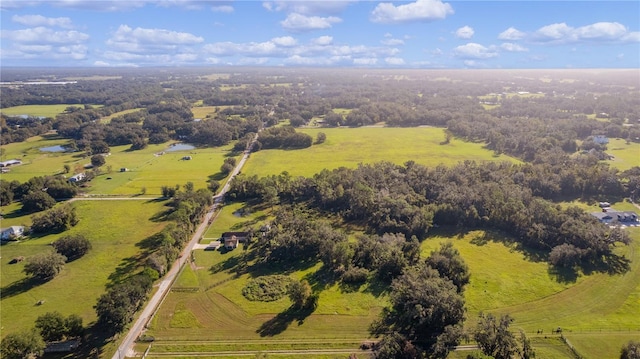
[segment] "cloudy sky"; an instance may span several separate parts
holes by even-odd
[[[2,66],[81,66],[86,67],[127,66],[321,66],[395,68],[640,68],[640,1],[465,1],[425,0],[403,1],[240,1],[142,0],[99,1],[95,0],[1,0],[0,5],[1,26],[0,59]]]

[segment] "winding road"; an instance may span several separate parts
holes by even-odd
[[[215,220],[216,210],[223,205],[225,195],[231,186],[231,182],[236,175],[238,175],[249,157],[254,145],[258,138],[257,133],[245,152],[242,158],[231,173],[225,184],[220,191],[214,198],[214,203],[209,210],[195,232],[187,245],[180,254],[160,283],[156,292],[147,302],[144,308],[130,328],[118,348],[111,359],[122,359],[126,357],[133,357],[137,355],[134,349],[135,341],[140,335],[159,307],[184,265],[189,260],[191,251],[193,250],[208,227],[210,221]],[[97,199],[110,199],[109,198],[94,198]]]

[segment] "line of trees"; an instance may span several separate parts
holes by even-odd
[[[575,187],[582,188],[578,192],[610,196],[614,193],[631,195],[636,192],[640,177],[637,170],[619,173],[602,164],[595,164],[587,169],[567,161],[559,176],[544,177],[555,167],[541,164],[484,163],[467,162],[451,167],[428,168],[411,162],[401,166],[389,163],[362,165],[355,169],[340,168],[332,171],[325,170],[310,178],[292,178],[285,173],[262,178],[239,176],[233,180],[229,194],[232,199],[245,199],[254,198],[273,203],[305,203],[308,207],[341,215],[345,219],[365,223],[371,232],[381,235],[385,233],[401,233],[407,238],[415,236],[422,241],[434,224],[457,226],[463,228],[489,228],[502,230],[526,247],[550,253],[553,265],[570,267],[576,264],[594,264],[605,265],[614,243],[630,243],[626,232],[600,224],[594,217],[577,207],[562,208],[545,198],[553,199],[562,193],[576,193]]]

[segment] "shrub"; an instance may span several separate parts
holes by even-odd
[[[81,257],[85,255],[91,248],[91,244],[88,239],[81,235],[76,235],[72,236],[66,236],[59,239],[52,244],[56,251],[66,257],[68,262],[72,261]]]
[[[368,278],[369,274],[369,270],[359,267],[353,267],[349,268],[341,277],[343,283],[348,284],[358,284],[366,282]]]
[[[38,279],[45,281],[53,279],[63,268],[67,257],[55,252],[49,252],[47,253],[37,254],[27,259],[27,262],[23,270],[26,274]]]
[[[288,277],[283,275],[273,275],[271,276],[264,276],[253,279],[248,282],[242,290],[242,294],[249,300],[254,301],[259,301],[268,302],[277,300],[283,297],[287,294],[287,289],[292,280]]]

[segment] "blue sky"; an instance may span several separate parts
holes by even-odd
[[[1,0],[0,5],[1,26],[0,59],[2,66],[132,67],[146,66],[296,66],[402,68],[640,68],[640,1],[453,1],[431,0],[396,1],[239,1],[139,0],[104,1],[88,0]]]

